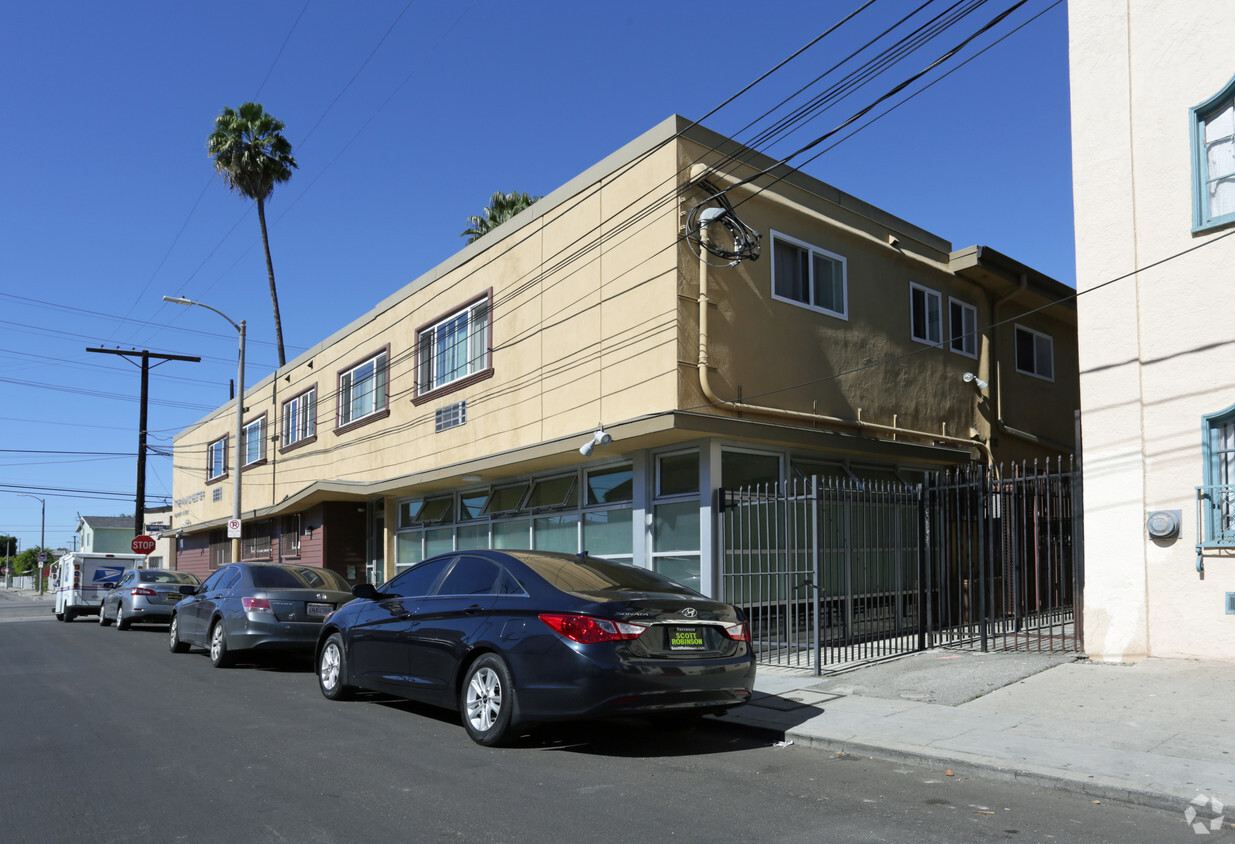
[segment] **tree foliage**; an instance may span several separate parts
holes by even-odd
[[[258,103],[246,102],[237,111],[226,106],[216,119],[214,131],[208,136],[207,147],[216,170],[230,189],[256,203],[265,253],[274,317],[277,349],[280,368],[286,363],[280,315],[264,207],[275,186],[289,181],[293,172],[298,166],[291,152],[291,145],[282,134],[285,124],[271,116]]]
[[[517,192],[505,193],[499,191],[494,193],[480,216],[474,215],[468,217],[469,228],[459,235],[467,238],[469,244],[483,236],[531,205],[542,197]]]

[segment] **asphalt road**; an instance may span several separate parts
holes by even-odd
[[[1005,783],[978,781],[802,748],[773,746],[773,738],[716,725],[681,734],[653,729],[637,721],[540,729],[510,748],[483,749],[470,741],[452,713],[386,698],[334,704],[322,698],[308,664],[297,660],[214,670],[203,652],[171,655],[162,625],[122,632],[85,620],[67,624],[46,620],[0,622],[0,840],[89,842],[242,841],[348,842],[358,840],[523,842],[568,841],[850,841],[949,842],[980,840],[1154,842],[1196,839],[1180,817]],[[0,592],[0,620],[28,615],[31,608]]]

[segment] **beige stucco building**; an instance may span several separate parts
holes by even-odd
[[[432,553],[477,546],[582,551],[659,569],[710,594],[718,593],[715,494],[719,487],[823,473],[889,478],[911,483],[925,471],[962,462],[1044,457],[1072,451],[1078,396],[1074,309],[1065,286],[986,247],[955,249],[945,240],[807,176],[782,169],[738,186],[772,161],[680,117],[672,116],[247,390],[241,454],[245,559],[291,559],[332,567],[351,580],[380,580]],[[202,573],[229,557],[224,525],[231,512],[235,462],[233,407],[227,404],[180,433],[175,440],[174,518],[180,567]]]
[[[1230,365],[1235,326],[1224,303],[1235,258],[1235,146],[1235,62],[1228,49],[1235,40],[1235,5],[1197,0],[1090,0],[1070,4],[1071,95],[1085,485],[1085,645],[1091,657],[1119,661],[1147,656],[1235,660],[1235,540],[1230,499],[1235,440],[1235,370]]]

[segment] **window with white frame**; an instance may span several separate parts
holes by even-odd
[[[940,345],[942,340],[942,300],[939,292],[911,282],[910,287],[911,321],[911,336],[916,341],[933,345]]]
[[[1050,336],[1032,329],[1019,325],[1015,325],[1015,346],[1016,368],[1018,372],[1053,381],[1053,341]]]
[[[281,446],[285,448],[310,439],[316,436],[316,387],[307,390],[283,403],[282,414]]]
[[[279,538],[281,556],[285,558],[297,558],[301,556],[301,514],[291,514],[282,517]]]
[[[227,472],[227,437],[225,436],[210,443],[207,447],[207,480],[214,480],[225,476]]]
[[[417,358],[417,395],[421,396],[455,384],[489,369],[489,340],[490,300],[486,296],[445,317],[418,329],[416,338]]]
[[[977,358],[977,313],[976,308],[962,301],[951,297],[949,307],[949,325],[950,347],[952,351],[973,358]]]
[[[772,295],[774,299],[788,302],[842,318],[847,318],[847,295],[846,258],[773,231],[772,268]]]
[[[387,365],[388,353],[384,351],[341,373],[339,377],[339,427],[351,424],[386,409],[387,403]]]
[[[266,414],[263,415],[245,425],[242,430],[242,466],[248,466],[264,460],[266,456],[265,448]]]
[[[1202,445],[1203,487],[1198,497],[1205,543],[1213,545],[1235,545],[1235,405],[1222,411],[1203,417],[1203,441]]]
[[[1193,216],[1193,230],[1199,230],[1235,221],[1235,76],[1222,90],[1205,102],[1191,110],[1194,209]]]

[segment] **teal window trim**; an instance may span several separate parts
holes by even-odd
[[[1235,75],[1217,94],[1189,110],[1192,165],[1193,193],[1193,234],[1235,222],[1235,212],[1215,217],[1210,216],[1206,186],[1209,180],[1208,163],[1204,140],[1204,122],[1220,105],[1235,99]]]
[[[1222,451],[1219,440],[1221,429],[1228,424],[1235,423],[1235,403],[1225,409],[1202,417],[1202,454],[1203,486],[1197,497],[1207,502],[1202,508],[1203,543],[1208,546],[1228,547],[1235,546],[1235,525],[1228,529],[1222,526],[1223,505],[1218,498],[1229,493],[1232,479],[1225,478],[1222,472]]]

